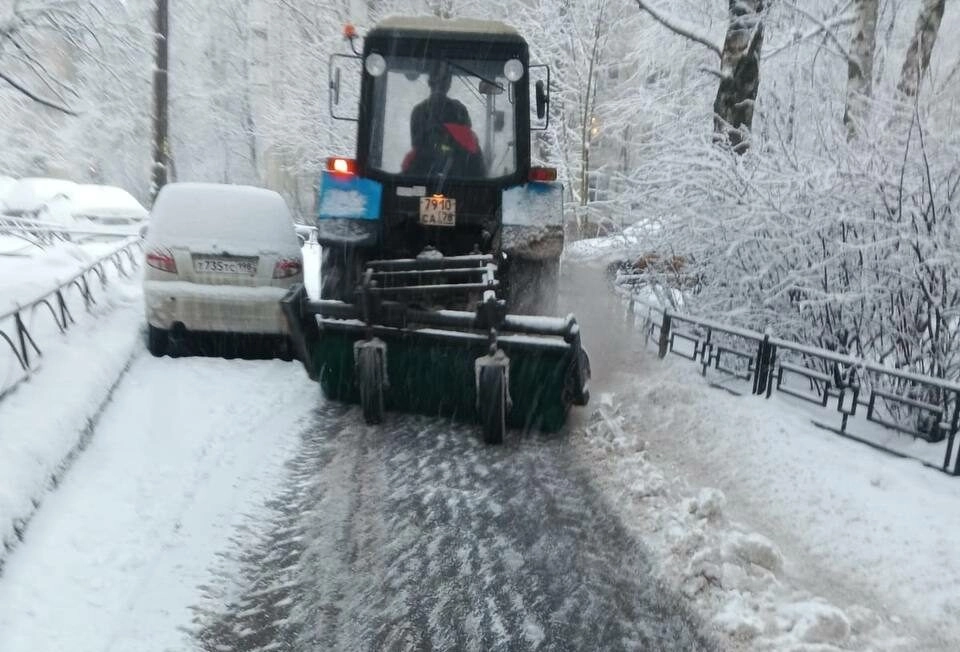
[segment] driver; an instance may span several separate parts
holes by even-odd
[[[403,171],[412,174],[426,174],[437,172],[461,176],[480,177],[486,176],[477,138],[471,127],[469,112],[463,104],[447,95],[451,86],[452,74],[448,63],[435,61],[430,69],[428,81],[430,95],[412,109],[410,122],[412,150],[407,154],[402,166]]]

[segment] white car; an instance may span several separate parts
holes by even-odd
[[[0,175],[0,214],[4,211],[6,205],[5,202],[6,197],[9,192],[17,182],[15,178],[3,175]]]
[[[588,238],[566,243],[563,254],[563,258],[565,262],[580,266],[604,268],[612,264],[626,260],[633,256],[643,252],[643,248],[648,245],[650,235],[657,230],[657,226],[646,221],[639,221],[623,229],[621,233],[594,238]]]
[[[148,211],[127,191],[119,187],[98,185],[78,185],[67,195],[61,195],[47,202],[37,215],[39,220],[72,227],[80,231],[102,232],[118,234],[137,234],[148,217]]]
[[[68,180],[37,177],[27,177],[19,180],[10,187],[4,198],[4,204],[3,213],[8,216],[35,219],[40,211],[52,200],[60,198],[68,198],[76,190],[77,184]]]
[[[288,328],[279,301],[293,284],[303,282],[303,263],[301,249],[288,208],[281,196],[273,191],[246,186],[194,183],[174,183],[162,187],[150,215],[150,226],[145,239],[144,297],[148,327],[148,350],[158,356],[168,352],[169,332],[288,335]]]

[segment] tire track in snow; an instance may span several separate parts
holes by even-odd
[[[210,594],[211,601],[221,600],[226,607],[198,613],[200,647],[206,650],[434,650],[714,649],[694,617],[652,578],[646,549],[628,534],[574,461],[564,439],[527,438],[494,448],[481,444],[472,428],[452,425],[445,420],[395,416],[383,429],[360,424],[357,412],[336,405],[318,409],[316,430],[305,437],[300,455],[290,464],[288,489],[273,504],[276,516],[241,556],[245,568],[237,597]]]

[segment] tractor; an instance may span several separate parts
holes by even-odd
[[[459,19],[393,17],[378,23],[361,40],[350,26],[345,32],[354,53],[331,56],[329,92],[332,116],[356,122],[356,151],[352,157],[330,156],[316,186],[316,234],[322,250],[319,299],[309,297],[303,287],[293,288],[282,303],[299,357],[329,398],[359,403],[367,423],[380,423],[388,410],[480,421],[485,442],[500,443],[509,427],[555,431],[563,425],[570,406],[588,402],[589,363],[574,316],[556,317],[560,258],[563,247],[563,190],[554,168],[531,165],[531,132],[549,125],[549,68],[530,64],[527,43],[516,30],[500,22]],[[359,77],[359,89],[349,99],[347,70]]]

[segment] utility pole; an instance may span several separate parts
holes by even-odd
[[[151,202],[162,187],[167,183],[168,177],[169,148],[168,143],[168,63],[169,25],[168,0],[156,0],[155,29],[156,45],[154,75],[154,133]]]

